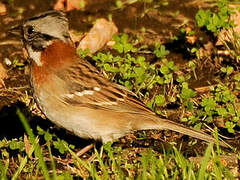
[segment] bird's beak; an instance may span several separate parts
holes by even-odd
[[[8,33],[11,34],[22,37],[22,25],[17,25],[12,27],[8,30]]]

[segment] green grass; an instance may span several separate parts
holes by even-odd
[[[213,144],[209,144],[203,157],[197,157],[202,159],[198,166],[183,155],[180,148],[173,147],[167,151],[163,149],[163,153],[159,153],[150,148],[139,148],[138,156],[133,148],[132,150],[123,149],[119,146],[114,146],[110,143],[102,145],[99,150],[95,149],[92,156],[94,156],[94,160],[84,160],[78,157],[67,143],[64,143],[65,150],[64,154],[68,154],[69,158],[73,161],[72,167],[72,171],[64,171],[59,174],[57,171],[57,164],[53,157],[52,150],[54,147],[54,138],[47,138],[46,142],[47,148],[43,151],[34,135],[33,135],[29,126],[23,114],[18,110],[17,112],[26,129],[28,136],[32,145],[27,155],[23,156],[15,173],[12,177],[12,179],[17,179],[22,176],[24,169],[29,167],[28,163],[32,161],[31,157],[34,155],[37,160],[34,160],[38,169],[32,170],[32,174],[28,174],[27,177],[31,179],[35,177],[44,177],[44,179],[73,179],[73,177],[90,177],[94,179],[175,179],[181,177],[181,179],[222,179],[222,177],[229,179],[234,179],[230,171],[221,164],[221,154],[219,145],[217,145],[218,152],[214,150]],[[7,173],[6,174],[8,164],[4,161],[0,161],[0,165],[1,179],[6,179]],[[45,132],[38,138],[53,137],[56,135]],[[50,157],[51,165],[47,167],[44,158],[46,158],[46,153]],[[85,174],[81,173],[85,171]]]
[[[43,156],[41,148],[37,142],[36,142],[37,140],[32,132],[32,131],[26,119],[19,109],[18,108],[17,112],[16,112],[24,127],[29,137],[31,143],[33,147],[33,150],[30,149],[30,151],[29,156],[34,149],[35,156],[39,158],[39,165],[41,168],[43,173],[44,179],[49,180],[47,179],[51,179],[50,178],[47,167],[43,158]],[[16,176],[20,173],[25,164],[26,160],[23,160],[19,169],[20,172],[17,171]]]
[[[240,127],[240,103],[239,99],[240,81],[240,74],[237,69],[240,50],[236,44],[231,50],[231,56],[227,58],[214,55],[213,59],[222,58],[227,62],[220,64],[221,68],[215,67],[217,82],[209,86],[209,91],[204,94],[193,89],[191,82],[199,80],[198,74],[201,64],[205,63],[204,58],[199,57],[199,52],[202,47],[200,37],[194,45],[188,45],[185,37],[196,34],[194,30],[187,34],[183,27],[181,35],[192,57],[186,60],[185,64],[178,64],[169,58],[170,51],[162,44],[147,45],[136,43],[140,41],[138,36],[123,33],[114,37],[115,44],[111,50],[103,51],[93,55],[86,51],[78,52],[82,58],[91,58],[98,69],[103,73],[105,77],[128,88],[137,94],[141,100],[145,101],[150,108],[157,113],[167,117],[171,115],[167,106],[176,105],[175,111],[181,112],[176,116],[190,126],[199,129],[208,126],[213,127],[217,140],[219,135],[217,127],[225,128],[232,137],[239,131],[236,127]],[[234,179],[232,171],[222,163],[221,156],[229,154],[220,148],[218,140],[216,146],[210,143],[202,154],[185,152],[181,146],[176,146],[171,142],[171,148],[158,147],[158,151],[150,142],[148,146],[136,146],[135,140],[129,140],[129,147],[124,147],[124,143],[104,144],[80,157],[76,156],[77,145],[69,144],[67,139],[61,139],[55,134],[41,128],[31,129],[23,113],[18,109],[16,112],[26,131],[27,136],[9,140],[3,138],[0,142],[0,178],[4,180],[9,178],[16,179],[22,178],[29,179],[71,179],[78,177],[93,179],[190,179]],[[203,31],[217,36],[221,29],[228,29],[233,27],[233,22],[228,20],[232,10],[226,0],[220,0],[215,11],[209,9],[201,10],[196,14],[196,23]],[[128,5],[139,1],[116,1],[117,9],[123,9]],[[140,134],[136,139],[148,142],[144,133]],[[22,64],[15,60],[13,67],[22,68]],[[239,36],[235,36],[234,42],[239,42]],[[231,150],[237,155],[239,160],[240,154]],[[224,48],[230,50],[226,43]],[[187,145],[191,148],[191,143]]]

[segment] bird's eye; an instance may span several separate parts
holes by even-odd
[[[33,27],[32,26],[28,26],[26,29],[27,34],[30,35],[31,35],[35,32]]]

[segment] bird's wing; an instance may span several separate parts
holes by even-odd
[[[139,100],[135,94],[126,88],[110,81],[104,77],[98,72],[96,68],[86,61],[81,59],[75,63],[71,65],[71,66],[60,72],[56,73],[58,77],[62,79],[66,84],[68,90],[65,95],[61,95],[64,102],[76,106],[87,106],[91,108],[95,108],[106,109],[113,111],[120,112],[141,113],[146,114],[144,113],[149,113],[154,114],[146,105]]]

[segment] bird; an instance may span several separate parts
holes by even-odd
[[[43,114],[56,125],[66,129],[75,135],[87,139],[93,139],[105,143],[109,141],[114,141],[124,136],[133,131],[154,129],[175,131],[204,141],[216,143],[215,138],[201,131],[185,126],[181,124],[161,117],[157,115],[150,109],[131,91],[125,87],[111,81],[106,78],[92,65],[86,60],[78,56],[75,45],[71,39],[69,32],[69,23],[64,12],[54,10],[50,10],[39,14],[24,21],[21,26],[22,38],[25,47],[31,60],[30,67],[30,80],[33,91],[33,97]]]

